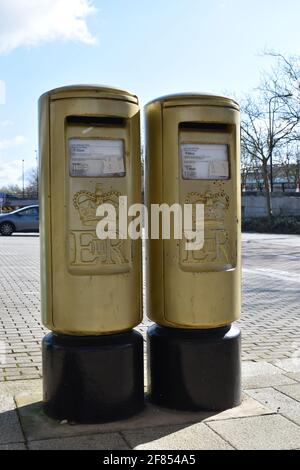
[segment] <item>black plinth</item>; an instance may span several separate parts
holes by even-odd
[[[188,330],[162,327],[158,325],[154,325],[149,328],[147,340],[148,346],[148,365],[149,399],[157,405],[180,410],[208,410],[213,411],[229,409],[239,405],[241,400],[241,336],[239,328],[234,325],[222,328],[207,330]]]
[[[143,337],[134,330],[119,334],[94,337],[82,337],[59,335],[51,333],[46,336],[43,341],[43,369],[44,411],[49,417],[59,420],[66,420],[77,423],[98,423],[128,418],[143,409],[144,403],[143,348]]]

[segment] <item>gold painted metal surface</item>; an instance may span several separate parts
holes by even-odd
[[[96,335],[114,333],[130,329],[140,323],[142,317],[141,296],[141,241],[121,240],[99,240],[96,234],[96,225],[99,220],[96,216],[96,208],[102,203],[111,203],[118,209],[118,196],[128,196],[128,205],[140,202],[140,121],[138,101],[135,96],[123,91],[109,88],[76,86],[55,90],[43,95],[39,101],[40,149],[41,275],[42,317],[44,325],[55,332],[77,335]],[[123,140],[124,146],[126,175],[121,177],[91,177],[81,176],[71,177],[69,169],[69,139]],[[69,122],[68,116],[103,118],[122,118],[121,122],[97,125],[85,123]]]
[[[169,96],[150,102],[145,109],[146,131],[146,198],[147,204],[201,203],[205,205],[205,241],[202,251],[185,251],[185,240],[149,240],[147,251],[148,257],[147,276],[147,311],[152,320],[162,325],[180,328],[213,328],[229,324],[239,318],[241,305],[241,252],[240,248],[241,216],[240,187],[240,132],[239,109],[237,103],[227,98],[195,94]],[[184,143],[201,144],[222,144],[228,146],[230,175],[229,179],[219,180],[182,179],[180,145]],[[181,123],[195,123],[191,128],[181,128]]]

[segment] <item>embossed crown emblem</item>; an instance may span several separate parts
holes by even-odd
[[[85,226],[94,227],[99,220],[99,219],[96,215],[96,211],[98,206],[105,203],[109,203],[118,208],[119,198],[121,195],[121,193],[114,191],[103,193],[101,184],[97,184],[94,193],[87,191],[83,190],[76,193],[73,198],[73,203],[75,208],[78,212],[82,223]]]
[[[187,204],[204,204],[204,209],[205,221],[218,222],[223,222],[225,218],[226,212],[229,207],[229,197],[224,191],[214,192],[208,191],[202,194],[200,193],[194,192],[187,195],[185,202]]]

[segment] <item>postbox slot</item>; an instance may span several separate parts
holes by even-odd
[[[79,125],[102,126],[111,126],[124,127],[126,124],[126,119],[117,117],[110,117],[88,116],[67,116],[66,120],[68,124]]]
[[[179,124],[179,129],[186,130],[194,130],[202,132],[219,132],[228,133],[232,132],[232,126],[228,125],[229,124],[217,123],[211,123],[191,122],[183,122]]]

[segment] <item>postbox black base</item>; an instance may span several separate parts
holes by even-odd
[[[52,333],[48,334],[43,340],[43,368],[44,412],[53,419],[79,423],[98,423],[118,420],[127,418],[141,411],[144,406],[143,342],[142,336],[137,332],[133,330],[125,333],[93,337],[81,337],[60,335]]]
[[[148,366],[149,400],[158,405],[179,410],[204,410],[215,411],[229,409],[239,405],[241,401],[241,336],[239,328],[234,325],[222,328],[207,330],[188,330],[162,327],[158,325],[154,325],[149,328],[147,340],[148,344]]]

